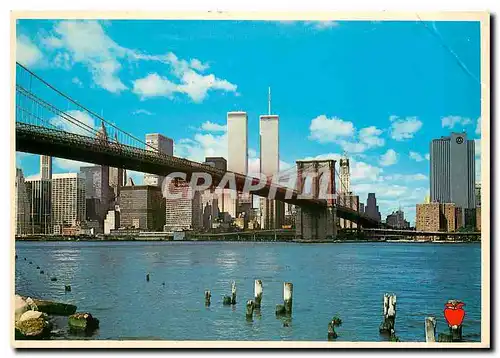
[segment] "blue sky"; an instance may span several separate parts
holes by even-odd
[[[476,141],[476,166],[479,179],[480,99],[480,22],[348,21],[332,22],[278,21],[64,21],[18,20],[16,59],[60,90],[119,126],[141,138],[147,133],[159,132],[174,139],[176,155],[200,161],[207,155],[227,156],[226,113],[232,110],[247,110],[249,119],[249,168],[258,170],[259,137],[258,116],[267,113],[267,87],[272,87],[272,113],[280,115],[280,150],[281,170],[292,166],[295,160],[307,158],[338,158],[345,150],[352,159],[352,189],[364,202],[368,192],[376,192],[383,218],[401,205],[410,219],[414,220],[415,204],[423,201],[429,189],[429,144],[432,138],[463,130]],[[17,154],[17,165],[29,176],[38,173],[38,156]],[[57,159],[54,164],[54,172],[77,171],[80,163]],[[141,176],[135,172],[136,183]]]

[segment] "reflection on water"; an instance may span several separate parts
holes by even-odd
[[[19,258],[16,262],[16,291],[21,294],[75,303],[80,311],[90,311],[100,319],[100,330],[91,338],[98,339],[240,340],[327,340],[327,323],[338,313],[344,323],[336,330],[340,341],[378,341],[384,339],[377,331],[382,318],[382,297],[385,292],[396,292],[398,300],[396,326],[397,335],[404,341],[424,341],[424,318],[432,314],[438,318],[437,332],[445,332],[446,328],[442,313],[445,301],[453,297],[466,302],[466,318],[464,324],[464,337],[469,340],[480,341],[480,244],[453,245],[364,243],[352,244],[223,243],[163,242],[141,243],[137,242],[16,242],[16,248]],[[293,315],[291,319],[275,317],[275,306],[283,301],[283,281],[291,281],[294,285]],[[261,310],[250,320],[245,319],[245,302],[253,297],[254,281],[257,277],[262,280],[264,290]],[[222,306],[222,296],[230,294],[233,279],[237,287],[237,305]],[[211,307],[204,307],[204,292],[207,288],[212,294]],[[64,284],[71,284],[72,292],[65,292]],[[150,272],[150,283],[144,278]],[[46,273],[40,274],[37,265]],[[54,282],[49,279],[54,276],[58,279]],[[61,327],[66,327],[63,317]]]

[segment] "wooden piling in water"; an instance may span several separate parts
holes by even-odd
[[[210,290],[206,290],[205,293],[205,306],[210,306],[211,297],[211,293]]]
[[[146,276],[146,281],[149,282],[150,280],[150,276],[149,272]]]
[[[395,328],[394,330],[395,325],[396,311],[396,294],[391,294],[385,293],[383,300],[383,321],[378,329],[382,333],[389,333],[391,336],[395,334]]]
[[[425,320],[425,332],[426,342],[435,342],[436,340],[436,336],[435,338],[436,332],[436,321],[435,317],[426,317]]]
[[[248,300],[246,304],[246,318],[248,319],[252,319],[253,315],[254,307],[254,301],[252,300]]]
[[[291,314],[292,312],[293,292],[293,284],[290,282],[285,282],[284,285],[284,294],[283,292],[284,298],[284,302],[285,310],[287,314]]]
[[[69,285],[65,285],[65,292],[71,292],[71,286]]]
[[[254,308],[260,309],[263,291],[262,281],[258,279],[259,280],[255,280],[254,289]]]
[[[231,289],[232,293],[231,298],[231,303],[232,305],[236,304],[236,286],[235,281],[232,281]]]

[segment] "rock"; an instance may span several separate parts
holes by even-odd
[[[42,270],[40,270],[40,274],[44,274],[44,271]]]
[[[51,277],[50,280],[53,281],[57,281],[57,277]]]
[[[232,300],[230,296],[224,296],[223,299],[223,305],[230,305],[232,304]]]
[[[46,319],[47,317],[47,315],[39,311],[29,310],[24,313],[21,316],[18,321],[19,322],[25,321],[31,319],[37,319],[41,317],[42,318]]]
[[[85,331],[89,332],[94,330],[99,327],[99,320],[95,318],[89,313],[76,313],[68,317],[68,323],[71,330],[81,331]]]
[[[68,316],[75,313],[77,308],[75,305],[63,303],[44,300],[33,299],[33,303],[34,302],[38,308],[37,310],[51,315],[55,315]]]
[[[15,321],[17,322],[24,312],[28,311],[30,308],[30,307],[22,297],[18,295],[15,295]]]
[[[52,326],[49,322],[42,317],[36,318],[31,318],[17,322],[15,326],[15,339],[41,339],[49,337]]]

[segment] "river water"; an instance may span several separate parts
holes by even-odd
[[[19,294],[77,304],[78,311],[89,311],[100,320],[100,328],[90,339],[235,340],[299,340],[326,341],[328,321],[337,313],[344,323],[337,329],[338,341],[382,341],[387,339],[377,332],[382,319],[382,301],[384,292],[397,293],[396,333],[402,341],[425,341],[424,322],[426,316],[433,315],[437,318],[437,332],[447,332],[443,314],[444,303],[449,299],[457,298],[465,302],[466,315],[463,326],[464,340],[480,341],[481,284],[480,265],[480,244],[350,243],[322,244],[227,242],[16,242],[15,288]],[[274,313],[276,304],[283,302],[283,281],[293,282],[293,314],[287,326]],[[251,321],[245,320],[245,302],[253,297],[254,279],[262,279],[264,289],[261,313]],[[232,279],[236,282],[238,303],[234,306],[222,306],[222,295],[230,295]],[[204,306],[204,292],[207,288],[213,293],[211,307]],[[72,292],[65,292],[64,284],[71,284]],[[146,283],[146,273],[150,273],[150,281]],[[59,279],[54,282],[50,280],[53,275]],[[37,265],[46,272],[40,274]]]

